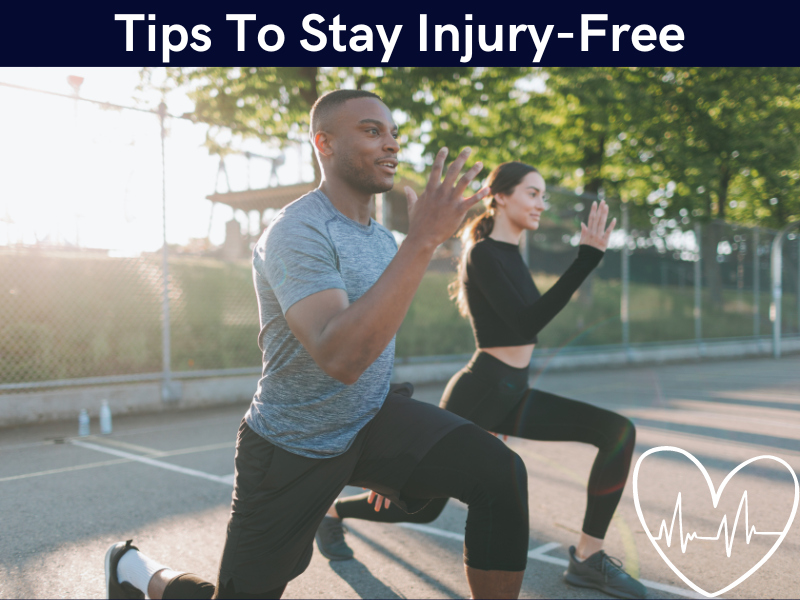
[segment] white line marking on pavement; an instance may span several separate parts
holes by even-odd
[[[123,464],[136,459],[123,458],[113,460],[97,462],[85,464],[11,476],[0,478],[0,483],[10,481],[25,479],[34,477],[58,474],[68,472],[100,467]],[[214,444],[169,451],[160,451],[143,447],[137,447],[143,450],[147,450],[150,457],[166,457],[215,450],[232,448],[236,445],[232,442],[225,442],[227,443]],[[233,484],[234,473],[223,477],[228,483]],[[70,438],[65,441],[71,443]],[[103,440],[104,443],[109,440]]]
[[[410,523],[397,523],[401,527],[411,529],[437,536],[457,540],[463,542],[465,537],[462,535],[450,532],[436,528],[420,524]]]
[[[229,486],[233,483],[234,475],[218,476],[133,454],[112,448],[97,445],[77,440],[70,440],[71,444],[81,447],[105,453],[152,466],[223,484]],[[549,556],[546,553],[560,546],[560,543],[552,542],[535,548],[527,553],[530,559],[566,567],[569,561]],[[399,526],[440,537],[457,540],[463,542],[465,536],[423,524],[405,523],[398,523]],[[698,594],[671,585],[640,579],[641,583],[650,588],[689,598],[704,598]]]
[[[62,473],[98,467],[127,463],[127,459],[116,459],[114,460],[104,461],[69,467],[55,469],[0,478],[0,482],[19,480],[33,477],[49,475]]]
[[[212,481],[226,485],[231,485],[230,476],[218,476],[191,469],[186,468],[150,458],[111,448],[71,439],[70,443],[80,447],[105,453],[160,468],[207,480]]]
[[[556,542],[550,542],[529,551],[528,556],[531,559],[566,567],[569,564],[567,560],[549,556],[546,555],[546,553],[561,546],[561,544]]]
[[[561,544],[556,542],[550,542],[529,551],[528,556],[530,559],[564,567],[568,566],[568,561],[560,558],[549,556],[545,554],[561,546]],[[407,523],[398,523],[399,526],[436,536],[461,541],[463,542],[465,536],[426,525]],[[638,580],[644,585],[649,588],[666,592],[688,598],[703,598],[705,597],[691,591],[667,584],[664,584],[644,579]]]

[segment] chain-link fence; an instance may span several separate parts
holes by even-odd
[[[8,111],[0,120],[0,162],[3,166],[0,205],[0,393],[91,383],[157,380],[214,374],[258,373],[262,358],[257,346],[258,314],[247,250],[261,227],[258,218],[241,213],[227,224],[229,238],[216,247],[203,237],[164,247],[164,218],[168,228],[179,228],[193,210],[218,219],[206,199],[218,177],[216,159],[203,154],[177,161],[179,141],[200,145],[203,134],[194,123],[166,118],[166,162],[162,163],[162,131],[158,115],[149,111],[125,111],[111,106],[80,104],[68,98],[44,97],[37,121],[21,124],[9,116],[14,106],[39,98],[34,92],[0,89]],[[603,261],[569,305],[539,336],[541,348],[573,348],[765,337],[771,334],[770,248],[776,232],[729,225],[664,219],[653,205],[651,223],[622,229],[622,204],[609,201],[621,224]],[[439,249],[396,338],[399,359],[469,354],[475,349],[471,329],[449,298],[447,287],[454,278],[458,244],[453,240]],[[585,218],[591,199],[556,189],[540,229],[528,234],[525,255],[541,292],[553,284],[575,257],[580,220]],[[790,233],[783,246],[782,334],[799,334],[800,304],[798,300],[798,236]],[[401,197],[388,226],[402,231],[407,226]],[[170,201],[189,190],[192,202],[182,212],[170,213]]]
[[[226,224],[232,239],[216,248],[203,238],[165,245],[165,226],[179,231],[192,210],[202,214],[200,229],[209,234],[214,213],[205,199],[218,181],[216,159],[200,148],[205,132],[190,121],[167,117],[163,131],[159,113],[1,87],[4,116],[0,118],[0,162],[3,166],[0,182],[0,393],[91,383],[157,380],[214,372],[259,372],[262,359],[257,345],[258,315],[247,248],[259,226],[242,212]],[[23,123],[12,116],[29,110],[35,104],[37,119]],[[196,151],[186,158],[187,144]],[[162,135],[167,152],[162,155]]]
[[[721,222],[697,222],[687,217],[666,218],[658,203],[646,209],[637,206],[639,225],[631,225],[624,205],[616,199],[606,199],[618,223],[605,257],[568,305],[539,335],[539,348],[560,349],[585,347],[663,345],[679,342],[703,343],[719,340],[763,339],[766,344],[771,336],[773,321],[770,254],[776,230],[748,228]],[[454,279],[454,266],[459,249],[457,242],[451,244],[448,260],[434,261],[438,267],[429,272],[398,335],[398,356],[466,354],[475,350],[470,330],[447,297],[446,285]],[[525,250],[530,270],[541,292],[546,291],[568,267],[576,256],[581,220],[585,220],[593,198],[558,189],[550,192],[550,205],[538,230],[528,234]],[[782,245],[783,281],[781,332],[784,337],[800,335],[800,301],[798,294],[800,235],[789,232]],[[643,211],[652,216],[642,226]]]

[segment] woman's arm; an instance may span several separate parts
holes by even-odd
[[[543,295],[532,303],[526,304],[513,284],[509,279],[498,260],[487,253],[473,252],[470,257],[472,270],[475,276],[474,281],[497,313],[511,328],[519,328],[524,337],[531,338],[542,330],[566,305],[592,270],[598,265],[604,254],[610,235],[616,224],[615,218],[606,229],[608,207],[604,201],[599,204],[593,203],[587,224],[581,224],[581,243],[578,256],[557,282]]]
[[[531,338],[544,328],[566,305],[588,275],[597,265],[605,254],[596,248],[586,245],[581,245],[577,258],[562,276],[547,292],[532,303],[526,303],[509,277],[499,260],[488,252],[472,252],[468,273],[471,283],[477,286],[497,314],[511,329],[518,329],[525,338]]]

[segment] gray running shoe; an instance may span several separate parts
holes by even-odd
[[[340,561],[352,559],[354,555],[353,551],[346,543],[344,539],[344,533],[348,530],[342,523],[342,519],[328,516],[325,516],[316,533],[315,537],[317,545],[321,553],[327,558],[332,561]]]
[[[564,580],[569,584],[579,587],[595,589],[617,598],[630,599],[643,599],[647,597],[647,592],[645,586],[624,571],[620,560],[608,555],[602,550],[592,555],[582,562],[577,561],[575,557],[575,546],[570,546],[569,551],[570,558],[568,568],[564,573]]]

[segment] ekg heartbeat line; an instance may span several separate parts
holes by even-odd
[[[747,491],[745,490],[739,505],[733,525],[732,532],[729,539],[727,513],[723,517],[716,536],[710,537],[699,536],[696,532],[689,533],[684,536],[683,531],[681,493],[679,492],[670,527],[667,528],[666,521],[662,520],[657,537],[651,539],[656,540],[662,540],[662,535],[666,537],[667,546],[670,547],[676,516],[678,520],[682,554],[685,553],[689,541],[694,539],[715,541],[719,540],[724,529],[726,553],[730,558],[733,541],[740,515],[744,506],[745,529],[746,543],[749,544],[753,535],[765,535],[780,536],[784,532],[758,532],[754,525],[751,529],[749,525]]]

